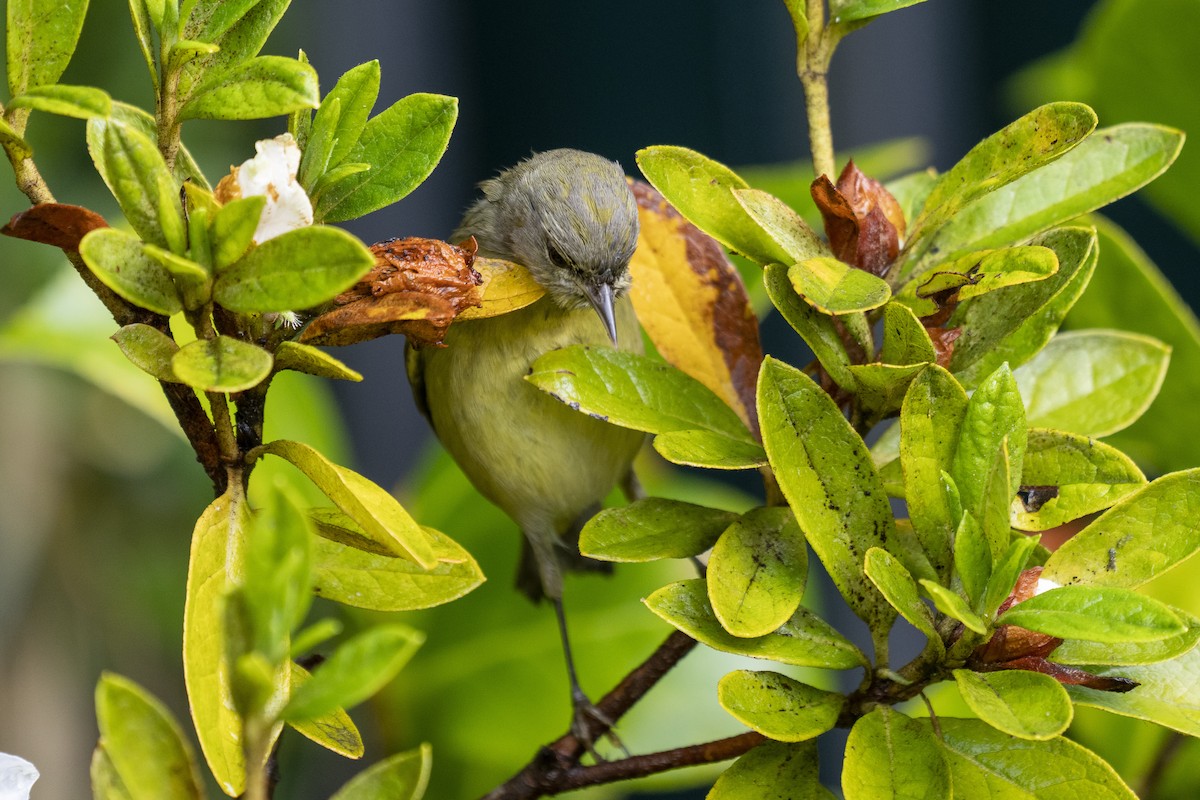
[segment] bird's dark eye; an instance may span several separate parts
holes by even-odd
[[[563,255],[553,243],[547,242],[547,254],[551,263],[558,268],[565,269],[569,268],[570,263]]]

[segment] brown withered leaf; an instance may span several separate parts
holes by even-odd
[[[905,228],[903,213],[897,201],[881,184],[862,173],[851,159],[839,177],[836,186],[823,174],[812,183],[810,191],[821,214],[832,251],[839,260],[882,277],[897,256]]]
[[[639,209],[640,230],[637,248],[629,267],[633,278],[631,297],[637,317],[664,359],[706,386],[733,408],[752,431],[759,431],[754,394],[762,357],[757,321],[739,273],[729,261],[721,245],[684,219],[649,183],[629,181]]]
[[[338,346],[351,344],[395,333],[404,334],[416,346],[440,345],[450,324],[463,310],[480,304],[482,277],[472,268],[476,247],[473,238],[459,247],[439,240],[410,237],[382,242],[370,247],[377,261],[373,269],[351,288],[334,299],[334,308],[315,318],[302,333],[300,341],[311,344]]]
[[[109,226],[101,215],[84,207],[69,204],[43,203],[15,215],[0,231],[4,235],[45,244],[71,251],[77,251],[81,240],[91,230]]]
[[[934,346],[936,354],[936,364],[948,370],[953,355],[955,342],[962,335],[962,328],[956,328],[927,327],[926,330]]]

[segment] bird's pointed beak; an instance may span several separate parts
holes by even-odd
[[[588,300],[593,308],[600,317],[614,346],[618,344],[616,323],[614,309],[614,297],[612,285],[605,283],[601,283],[596,286],[588,288],[587,293]]]

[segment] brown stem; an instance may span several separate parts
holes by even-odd
[[[715,763],[738,757],[767,739],[757,732],[747,732],[726,739],[586,766],[575,766],[564,769],[551,768],[543,772],[527,776],[524,772],[505,785],[492,791],[482,800],[531,800],[581,788],[632,779],[696,765]]]

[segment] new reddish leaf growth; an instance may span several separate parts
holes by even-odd
[[[1136,681],[1118,677],[1101,677],[1077,668],[1054,663],[1048,660],[1051,653],[1062,643],[1062,639],[1011,625],[1000,625],[989,641],[975,650],[967,661],[969,669],[982,672],[1017,669],[1038,672],[1051,676],[1063,684],[1083,686],[1103,691],[1127,692],[1139,685]],[[1014,605],[1033,596],[1043,568],[1039,566],[1022,572],[1011,594],[1000,606],[997,613],[1002,614]]]
[[[104,218],[95,212],[80,206],[43,202],[15,215],[0,231],[4,235],[50,245],[68,251],[78,251],[80,241],[90,231],[108,226]]]
[[[482,278],[472,267],[477,246],[473,238],[458,246],[438,240],[410,237],[382,242],[370,247],[376,258],[376,266],[350,289],[334,299],[334,308],[313,320],[300,337],[301,342],[323,345],[347,345],[395,333],[405,334],[416,346],[440,346],[450,322],[466,308],[480,305]]]
[[[851,159],[841,173],[836,186],[823,174],[811,184],[811,194],[822,215],[827,236],[834,255],[840,260],[881,277],[886,273],[891,263],[896,259],[905,230],[905,220],[898,202],[881,184],[862,173]]]

